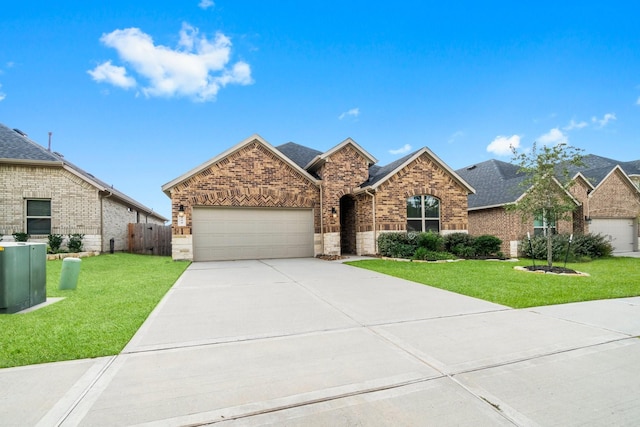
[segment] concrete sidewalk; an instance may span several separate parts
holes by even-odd
[[[204,425],[285,425],[289,426],[416,425],[638,425],[640,415],[640,297],[516,310],[334,262],[309,259],[192,263],[119,356],[0,370],[0,409],[2,425],[81,426],[146,425],[151,426]]]

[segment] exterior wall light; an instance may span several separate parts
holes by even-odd
[[[180,205],[178,211],[178,216],[183,217],[185,216],[184,205]]]
[[[337,217],[337,211],[335,207],[332,207],[331,209],[331,213],[334,219],[335,218]]]

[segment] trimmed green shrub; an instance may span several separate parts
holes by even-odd
[[[600,234],[575,235],[570,248],[569,247],[569,235],[565,234],[552,235],[552,251],[553,261],[564,261],[566,259],[571,262],[587,261],[598,258],[611,256],[612,250],[611,244]],[[533,247],[533,256],[527,238],[523,239],[521,247],[521,252],[525,257],[543,260],[547,259],[546,236],[536,236],[531,239],[531,244]],[[567,248],[570,251],[567,255]]]
[[[455,232],[457,233],[453,233],[445,235],[443,239],[444,249],[445,251],[460,255],[456,252],[456,248],[459,250],[466,247],[472,247],[474,239],[472,236],[467,233]]]
[[[383,256],[398,258],[409,258],[413,256],[417,247],[416,236],[417,233],[392,232],[390,233],[383,233],[378,236],[378,251]]]
[[[81,252],[83,247],[82,240],[84,236],[84,234],[72,234],[67,236],[69,239],[67,245],[69,252],[76,253]]]
[[[607,257],[611,256],[613,249],[611,245],[602,234],[588,234],[586,235],[575,235],[572,243],[573,251],[577,256],[588,257],[593,259],[603,257]]]
[[[441,260],[447,260],[456,258],[451,253],[439,251],[433,251],[421,246],[416,249],[415,253],[411,259],[418,260],[434,261]]]
[[[477,256],[487,256],[494,255],[501,250],[501,239],[491,235],[482,235],[477,237],[473,241],[473,247],[475,250]]]
[[[16,232],[12,234],[13,237],[16,242],[27,242],[30,237],[30,235],[24,232]]]
[[[59,252],[61,246],[64,238],[63,235],[55,234],[51,234],[49,235],[48,236],[48,243],[50,250],[51,253],[55,253]]]
[[[418,247],[427,249],[427,250],[436,252],[439,251],[443,251],[444,249],[443,237],[436,233],[429,231],[429,232],[418,233],[417,239]]]

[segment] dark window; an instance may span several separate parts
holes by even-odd
[[[51,234],[51,200],[34,199],[32,200],[26,200],[26,233],[30,235],[47,235]]]
[[[419,196],[414,196],[407,199],[407,231],[415,231],[422,232],[427,231],[440,232],[440,200],[435,197],[428,195],[421,195]]]

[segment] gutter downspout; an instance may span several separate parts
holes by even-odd
[[[324,239],[324,234],[323,207],[323,186],[321,182],[319,190],[320,194],[320,224],[321,246],[321,254],[325,254]]]
[[[376,255],[378,252],[377,242],[376,229],[376,211],[375,194],[369,192],[369,190],[365,190],[366,194],[372,197],[372,203],[373,229],[374,247],[374,251]]]
[[[109,198],[114,194],[106,189],[102,191],[104,191],[109,193],[109,194],[100,198],[100,204],[101,208],[100,211],[100,222],[101,220],[100,229],[100,252],[104,251],[104,217],[104,206],[103,202],[105,198]]]

